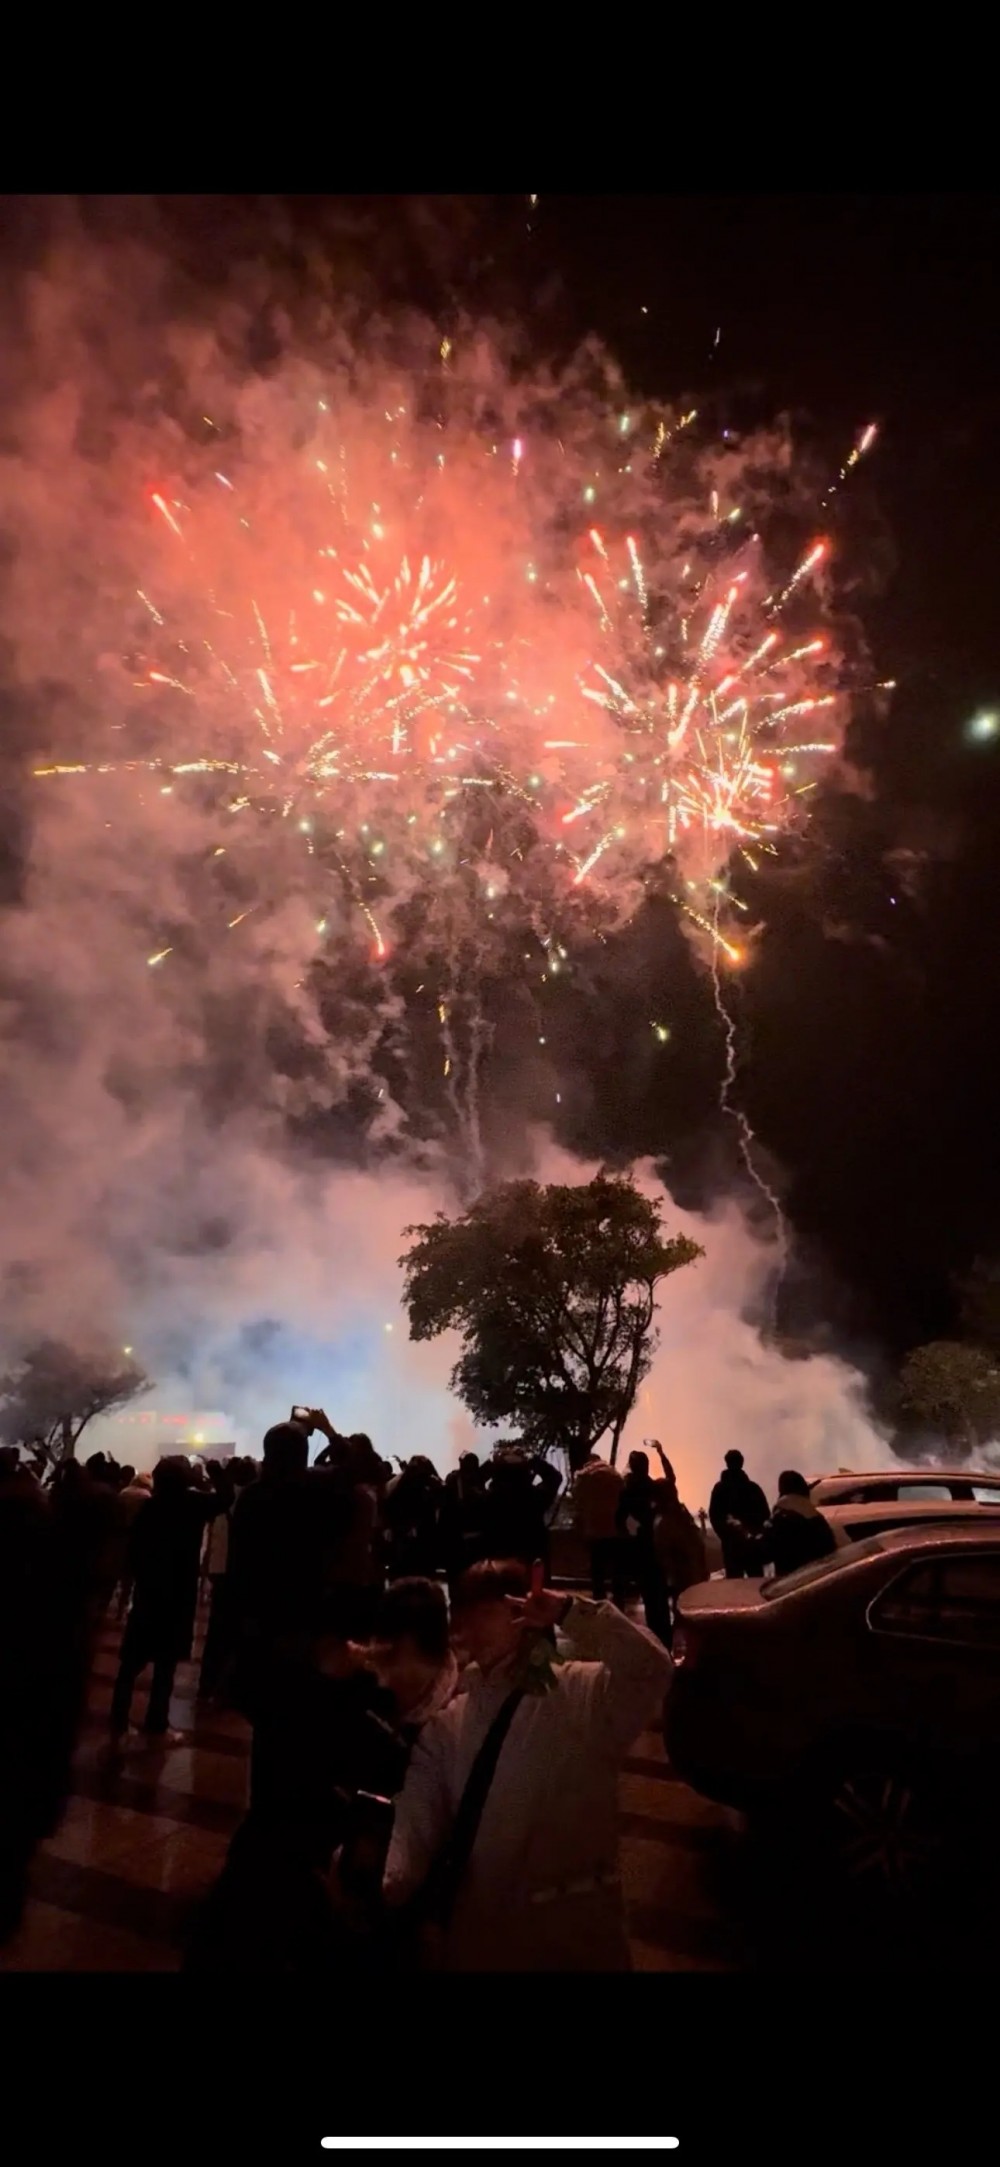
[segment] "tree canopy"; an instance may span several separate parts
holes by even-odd
[[[993,1439],[1000,1428],[1000,1366],[988,1350],[959,1341],[935,1341],[911,1351],[903,1366],[900,1379],[900,1404],[903,1416],[941,1430],[954,1456],[967,1459],[977,1447]]]
[[[104,1348],[81,1350],[52,1339],[38,1342],[10,1372],[0,1378],[0,1437],[7,1443],[42,1446],[50,1464],[73,1455],[85,1427],[96,1415],[116,1411],[150,1388],[150,1381],[131,1356]]]
[[[478,1424],[515,1424],[524,1444],[537,1452],[565,1451],[573,1468],[580,1466],[601,1438],[610,1434],[612,1459],[658,1341],[653,1325],[658,1282],[704,1253],[687,1236],[665,1237],[658,1208],[630,1180],[601,1173],[587,1184],[542,1186],[532,1181],[513,1181],[485,1194],[463,1216],[405,1229],[412,1245],[400,1260],[412,1339],[426,1340],[452,1329],[461,1335],[462,1351],[450,1382]]]

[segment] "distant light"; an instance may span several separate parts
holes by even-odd
[[[122,1350],[125,1356],[131,1356],[133,1351],[132,1346],[125,1346]]]
[[[387,1322],[384,1326],[384,1331],[387,1333],[391,1333],[393,1331],[393,1327],[392,1323]]]
[[[1000,730],[1000,715],[995,711],[987,711],[979,714],[972,719],[967,727],[967,736],[974,742],[987,742],[995,738]]]
[[[595,502],[596,491],[593,485],[587,485],[583,491],[584,501],[589,504]]]

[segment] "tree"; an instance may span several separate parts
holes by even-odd
[[[566,1186],[514,1181],[485,1194],[463,1217],[405,1229],[413,1244],[401,1259],[411,1338],[426,1341],[449,1329],[461,1334],[463,1348],[450,1382],[477,1422],[492,1426],[514,1422],[526,1447],[542,1452],[565,1449],[572,1469],[580,1466],[599,1440],[610,1432],[612,1459],[658,1340],[652,1326],[658,1281],[704,1254],[685,1236],[663,1237],[659,1209],[629,1181],[602,1173],[586,1185]]]
[[[986,1350],[958,1341],[935,1341],[911,1351],[903,1366],[900,1379],[900,1406],[904,1416],[942,1431],[953,1456],[964,1460],[1000,1430],[1000,1366]]]
[[[0,1379],[0,1435],[6,1443],[41,1446],[49,1465],[73,1456],[84,1429],[96,1415],[117,1410],[150,1388],[150,1380],[129,1355],[122,1356],[107,1348],[77,1349],[51,1339],[31,1347],[16,1367]]]

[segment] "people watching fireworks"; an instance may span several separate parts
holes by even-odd
[[[460,1457],[458,1467],[446,1476],[442,1491],[439,1525],[441,1555],[449,1583],[453,1583],[468,1566],[488,1553],[488,1493],[484,1472],[475,1451],[466,1451]]]
[[[655,1621],[647,1615],[647,1621],[669,1649],[672,1645],[677,1600],[686,1588],[704,1582],[709,1576],[704,1537],[697,1521],[680,1500],[674,1468],[662,1456],[663,1476],[654,1486],[653,1549],[662,1592],[660,1607]]]
[[[760,1534],[768,1518],[768,1506],[764,1491],[745,1473],[743,1453],[732,1448],[726,1453],[723,1473],[713,1487],[709,1504],[710,1523],[721,1544],[725,1574],[729,1577],[745,1577],[752,1568],[753,1541]]]
[[[703,1540],[659,1444],[662,1479],[652,1480],[647,1453],[632,1453],[625,1478],[593,1455],[575,1480],[574,1522],[589,1544],[594,1602],[545,1585],[542,1568],[560,1476],[550,1462],[506,1444],[483,1466],[469,1453],[445,1483],[421,1455],[390,1471],[365,1435],[341,1436],[318,1409],[268,1430],[261,1461],[193,1469],[183,1459],[161,1459],[151,1481],[102,1457],[62,1467],[48,1492],[8,1453],[0,1464],[0,1532],[14,1533],[16,1501],[52,1549],[46,1586],[59,1585],[60,1648],[39,1642],[56,1716],[43,1813],[15,1803],[6,1915],[17,1922],[30,1850],[58,1814],[90,1638],[109,1596],[109,1506],[113,1506],[119,1585],[129,1604],[110,1716],[116,1750],[127,1736],[134,1687],[144,1666],[153,1666],[145,1729],[151,1746],[171,1743],[170,1700],[177,1665],[191,1653],[203,1535],[211,1601],[200,1682],[202,1696],[224,1694],[252,1725],[249,1811],[195,1938],[189,1962],[196,1968],[338,1972],[346,1962],[378,1967],[433,1963],[452,1970],[620,1969],[628,1962],[616,1868],[616,1780],[622,1757],[644,1723],[657,1721],[667,1681],[674,1601],[706,1569]],[[817,1538],[801,1478],[786,1475],[762,1544],[779,1569]],[[645,1628],[625,1616],[630,1578],[645,1603]],[[6,1680],[7,1729],[18,1698]],[[325,1440],[311,1468],[308,1438]]]
[[[623,1475],[593,1451],[575,1477],[572,1495],[575,1531],[588,1552],[592,1596],[597,1602],[605,1599],[610,1585],[615,1603],[620,1609],[625,1605],[626,1565],[623,1543],[618,1521],[618,1506],[623,1486]]]
[[[486,1533],[489,1555],[518,1558],[528,1565],[539,1559],[547,1561],[549,1549],[549,1519],[562,1485],[558,1469],[541,1454],[529,1454],[514,1446],[499,1447],[486,1469],[487,1510]]]
[[[798,1471],[785,1470],[778,1477],[778,1495],[774,1508],[759,1537],[750,1561],[751,1569],[759,1572],[770,1563],[777,1579],[831,1554],[836,1547],[836,1538],[829,1522],[812,1501],[808,1482]]]
[[[382,1523],[388,1539],[387,1564],[390,1578],[433,1575],[438,1565],[439,1527],[443,1487],[441,1478],[430,1460],[425,1455],[417,1455],[404,1464],[386,1486],[382,1499]]]
[[[617,1503],[617,1521],[627,1583],[638,1588],[642,1598],[647,1623],[662,1639],[667,1637],[665,1596],[654,1547],[655,1485],[650,1474],[648,1453],[636,1450],[630,1453],[627,1473]],[[662,1447],[656,1443],[655,1448],[666,1470]]]
[[[134,1687],[143,1670],[153,1666],[145,1722],[146,1734],[161,1744],[179,1742],[180,1734],[170,1730],[170,1706],[177,1664],[190,1656],[197,1606],[201,1552],[206,1524],[221,1507],[213,1492],[201,1496],[195,1488],[187,1460],[166,1458],[155,1469],[151,1497],[137,1513],[129,1536],[126,1568],[134,1588],[123,1637],[111,1711],[112,1741],[123,1745],[128,1733]]]

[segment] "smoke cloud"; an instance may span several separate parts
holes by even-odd
[[[293,1403],[322,1404],[339,1427],[368,1429],[386,1454],[424,1451],[445,1471],[467,1447],[488,1445],[446,1390],[457,1344],[410,1344],[399,1300],[403,1228],[455,1203],[453,1196],[426,1182],[341,1170],[322,1181],[297,1179],[257,1152],[242,1161],[240,1234],[221,1267],[214,1257],[184,1259],[167,1278],[162,1271],[145,1320],[136,1314],[137,1349],[160,1380],[155,1405],[224,1408],[230,1424],[220,1433],[255,1451],[264,1429]],[[656,1436],[675,1465],[684,1496],[704,1504],[725,1450],[736,1443],[769,1492],[785,1465],[813,1474],[882,1464],[886,1448],[864,1411],[864,1379],[831,1356],[791,1361],[763,1343],[755,1325],[774,1260],[772,1246],[755,1238],[733,1202],[710,1217],[677,1209],[650,1166],[637,1169],[643,1188],[660,1203],[668,1230],[688,1233],[705,1247],[704,1259],[663,1283],[657,1322],[661,1343],[623,1442],[627,1451]],[[170,1438],[146,1412],[104,1424],[102,1434],[131,1459]],[[583,1183],[596,1172],[536,1136],[531,1170],[542,1180]]]

